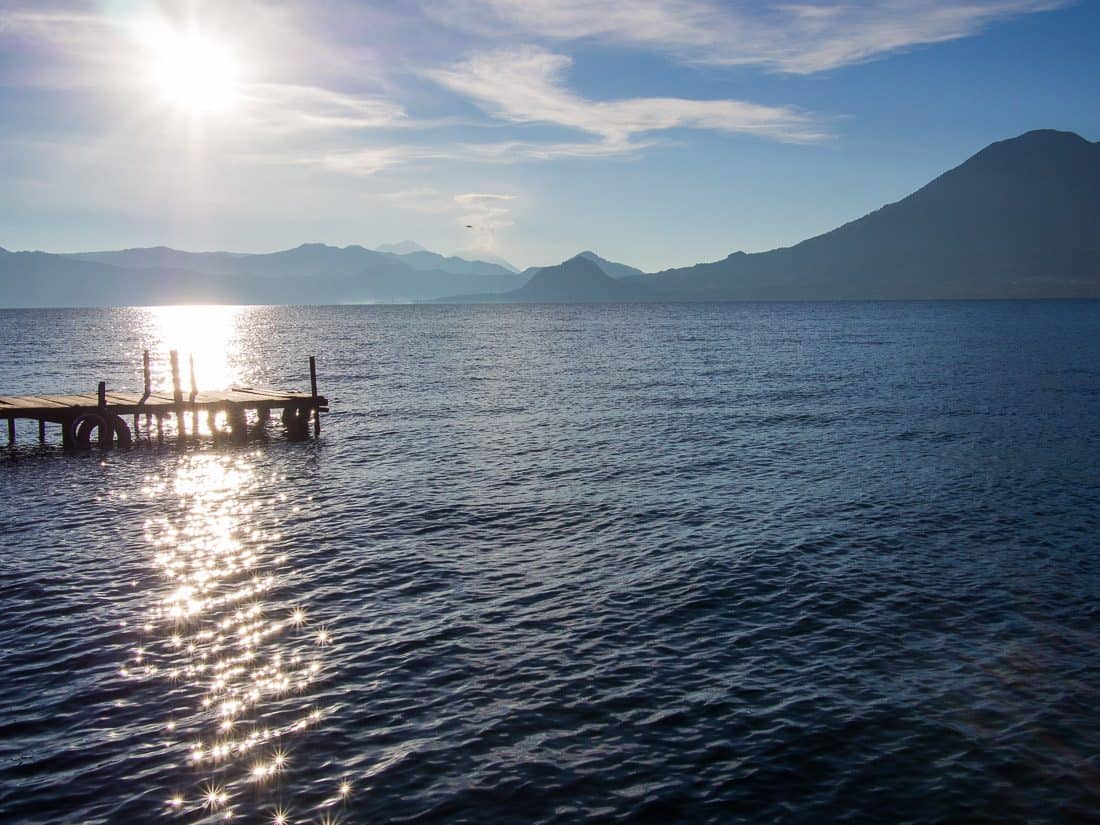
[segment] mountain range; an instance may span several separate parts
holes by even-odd
[[[420,248],[401,253],[372,250],[359,246],[336,247],[319,244],[304,244],[292,249],[262,254],[215,252],[195,253],[160,247],[68,254],[0,251],[0,306],[70,306],[149,305],[180,303],[354,303],[419,301],[458,291],[495,293],[520,287],[524,277],[496,263],[443,256]]]
[[[1068,132],[1040,130],[992,144],[907,197],[824,234],[789,247],[758,253],[736,252],[720,261],[649,274],[586,251],[554,266],[530,268],[519,274],[507,261],[438,255],[410,241],[372,249],[308,244],[275,253],[183,252],[165,247],[69,254],[0,251],[0,306],[82,306],[181,303],[343,303],[423,301],[466,302],[556,302],[1100,297],[1100,145]]]

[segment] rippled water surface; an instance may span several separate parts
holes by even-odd
[[[34,424],[19,424],[17,447],[0,452],[0,819],[6,822],[557,822],[1086,821],[1100,811],[1100,303],[939,303],[618,306],[258,308],[0,311],[0,393],[91,391],[102,377],[115,389],[140,389],[141,348],[154,350],[156,380],[165,385],[167,348],[194,354],[200,389],[240,384],[307,387],[306,355],[318,355],[321,389],[333,403],[320,440],[290,445],[272,424],[269,440],[241,446],[171,445],[72,456],[38,446]]]

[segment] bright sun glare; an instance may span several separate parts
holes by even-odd
[[[194,115],[199,115],[223,111],[231,106],[239,92],[239,69],[232,53],[225,46],[206,37],[198,31],[173,29],[167,26],[157,26],[144,29],[141,36],[151,52],[153,81],[162,99],[173,106]]]

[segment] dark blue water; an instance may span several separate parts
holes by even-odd
[[[246,447],[170,446],[71,457],[37,445],[34,426],[20,425],[17,447],[0,455],[0,685],[0,820],[43,823],[190,822],[556,822],[1089,821],[1100,807],[1100,303],[976,303],[483,307],[399,307],[0,311],[0,393],[140,387],[140,349],[193,348],[201,384],[306,385],[305,356],[315,352],[331,407],[320,442],[287,445],[279,436]]]

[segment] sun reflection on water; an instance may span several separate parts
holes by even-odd
[[[194,816],[203,823],[266,810],[270,821],[310,821],[289,816],[290,781],[296,762],[292,750],[305,731],[321,722],[332,709],[316,704],[316,683],[325,677],[325,657],[336,639],[328,625],[313,625],[303,604],[283,600],[290,571],[288,555],[280,550],[281,535],[263,526],[263,499],[254,494],[261,481],[250,456],[195,453],[182,458],[171,476],[147,479],[148,497],[178,501],[177,514],[147,521],[144,532],[165,585],[152,597],[143,640],[119,675],[159,685],[171,713],[159,723],[164,744],[187,767],[177,791],[164,801],[163,813]]]
[[[174,349],[180,354],[180,377],[185,393],[190,389],[190,359],[194,361],[196,381],[199,390],[221,390],[243,382],[238,366],[240,359],[239,324],[244,307],[208,305],[156,306],[149,309],[152,323],[151,351],[165,353]],[[155,363],[154,386],[166,391],[171,389],[171,373],[167,361]]]

